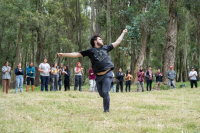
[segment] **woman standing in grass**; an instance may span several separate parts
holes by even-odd
[[[2,76],[2,81],[3,89],[3,93],[7,93],[8,94],[9,93],[9,89],[11,76],[11,67],[8,66],[9,64],[7,60],[2,68],[3,75]]]
[[[50,91],[58,91],[58,87],[57,89],[58,86],[57,84],[58,82],[58,74],[57,63],[54,63],[51,69],[51,82]]]
[[[82,81],[83,67],[82,69],[81,64],[79,61],[74,69],[75,73],[75,84],[74,89],[76,92],[78,85],[79,87],[79,91],[82,91]]]
[[[20,62],[15,70],[16,78],[16,84],[15,93],[19,92],[18,91],[19,85],[20,87],[20,91],[22,94],[23,90],[23,78],[24,72],[22,67],[21,69],[21,64]]]
[[[131,85],[131,81],[133,78],[132,74],[131,76],[131,71],[128,69],[125,75],[126,85],[126,91],[127,93],[127,88],[129,85],[129,93],[130,91]]]
[[[40,72],[41,84],[41,91],[43,91],[44,89],[45,86],[45,92],[46,90],[48,92],[49,76],[49,72],[51,72],[50,67],[50,66],[47,62],[47,58],[44,58],[43,61],[44,62],[40,64],[39,67],[38,71]]]
[[[64,72],[64,79],[65,77],[64,82],[65,91],[69,90],[70,92],[70,69],[68,65],[66,67],[65,65]]]

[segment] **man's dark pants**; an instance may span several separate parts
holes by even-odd
[[[105,111],[109,111],[110,102],[109,91],[110,91],[112,86],[113,86],[112,79],[113,74],[112,73],[110,70],[109,72],[104,75],[100,76],[97,75],[96,78],[96,83],[99,94],[103,99],[104,112]]]
[[[50,76],[40,76],[41,80],[41,91],[43,91],[44,89],[45,86],[45,92],[46,90],[48,93],[48,87]]]
[[[193,88],[193,84],[195,84],[196,89],[197,87],[197,80],[190,80],[191,86],[191,88]]]
[[[147,92],[148,90],[148,85],[150,88],[150,92],[151,90],[152,84],[152,80],[147,80]]]
[[[117,83],[116,90],[116,92],[119,92],[119,85],[122,93],[123,91],[123,81],[119,81],[121,82]]]

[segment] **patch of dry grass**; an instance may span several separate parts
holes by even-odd
[[[84,92],[76,92],[72,91],[68,92],[60,91],[62,92],[40,92],[38,87],[35,92],[13,94],[15,93],[12,89],[8,95],[2,93],[0,89],[0,132],[4,133],[13,132],[22,132],[26,133],[33,132],[87,132],[135,132],[143,133],[147,132],[152,133],[161,132],[165,133],[182,132],[200,132],[200,92],[199,88],[195,89],[185,88],[184,89],[170,90],[156,91],[140,93],[133,92],[129,93],[110,93],[111,101],[110,113],[103,113],[102,100],[98,94],[99,93],[92,93],[88,92],[88,86],[84,86]],[[135,90],[136,86],[131,86]]]

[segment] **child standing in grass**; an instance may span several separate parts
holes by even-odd
[[[90,59],[92,64],[92,68],[94,72],[95,75],[96,73],[96,81],[97,87],[99,94],[103,99],[104,112],[109,112],[110,102],[109,92],[113,84],[112,83],[112,78],[113,76],[111,71],[115,68],[114,67],[108,54],[111,50],[119,45],[123,38],[127,30],[125,29],[119,38],[113,43],[109,45],[104,45],[102,40],[100,36],[98,35],[93,36],[90,41],[90,43],[92,46],[92,48],[84,51],[81,51],[77,53],[58,53],[58,56],[61,57],[83,57],[88,56]]]

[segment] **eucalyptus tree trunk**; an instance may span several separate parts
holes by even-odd
[[[166,34],[166,43],[165,54],[164,71],[164,75],[166,75],[167,71],[168,71],[170,66],[173,66],[174,68],[175,57],[176,45],[177,29],[177,16],[176,18],[177,10],[176,12],[177,4],[177,0],[171,0],[169,3],[169,20],[167,29]],[[166,85],[168,84],[168,80],[166,76],[164,76],[164,84]]]
[[[176,49],[175,61],[174,65],[175,63],[174,68],[177,73],[178,71],[178,60],[179,46],[179,28],[180,26],[178,22],[177,23],[177,36]],[[176,76],[176,81],[178,81],[178,76]]]
[[[16,56],[14,66],[12,67],[17,66],[17,64],[21,62],[20,57],[21,50],[22,36],[22,26],[23,25],[19,24],[19,28],[18,32],[17,41],[16,54],[15,58]],[[12,68],[12,72],[11,81],[14,81],[16,76],[15,73],[15,68]],[[11,88],[15,87],[13,86],[11,82]]]
[[[199,47],[199,51],[200,51],[200,17],[197,19],[197,28],[198,28],[198,34],[197,35],[198,35],[198,47]],[[199,68],[200,68],[200,53],[199,53]],[[198,74],[199,75],[199,74]],[[199,77],[199,76],[198,77]]]
[[[41,50],[42,46],[41,31],[40,29],[37,29],[37,45],[36,60],[35,75],[35,86],[39,86],[40,84],[40,79],[39,81],[40,77],[40,72],[38,70],[40,62]]]
[[[151,35],[152,34],[148,33],[147,40],[147,44],[148,46],[146,48],[146,70],[147,70],[150,64],[149,65],[150,61],[150,47],[149,42],[150,44]]]
[[[110,12],[111,0],[107,0],[107,45],[111,44],[111,25]]]
[[[182,67],[179,68],[179,73],[178,82],[181,82],[182,78]],[[180,64],[182,64],[182,57],[180,57]]]
[[[131,56],[131,64],[130,68],[132,75],[133,75],[136,62],[137,61],[135,48],[134,43],[134,41],[132,41],[131,44],[131,53],[128,54]]]
[[[139,69],[139,67],[143,65],[145,52],[147,43],[147,27],[146,20],[144,17],[141,24],[141,44],[140,51],[138,55],[134,70],[133,77],[134,84],[138,83],[137,82],[137,72]],[[145,13],[145,6],[142,7],[142,12]]]
[[[80,4],[80,0],[78,0],[78,4],[79,14],[79,41],[78,39],[79,43],[79,51],[82,51],[82,43],[81,45],[82,36],[81,29],[82,31],[82,26],[81,13]],[[82,65],[83,61],[83,58],[80,57],[79,60],[81,63]]]
[[[188,28],[189,24],[189,12],[188,10],[186,14],[186,18],[185,31],[186,29],[185,34],[185,41],[183,51],[183,69],[182,74],[183,72],[183,82],[186,82],[188,80],[187,67],[187,49],[189,38]]]

